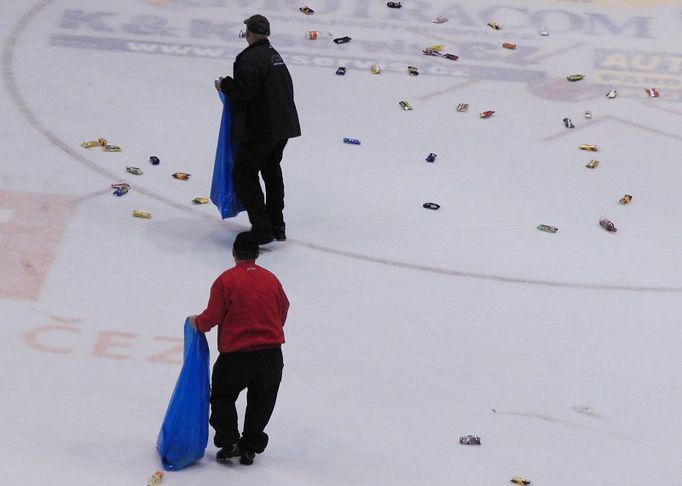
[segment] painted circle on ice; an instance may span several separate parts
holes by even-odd
[[[570,82],[565,79],[555,79],[542,80],[528,83],[528,89],[534,95],[540,98],[557,101],[586,101],[600,98],[602,90],[598,91],[592,88],[595,87],[586,81]]]
[[[526,278],[482,273],[443,268],[383,258],[293,239],[288,239],[289,244],[294,244],[320,252],[372,263],[411,270],[451,276],[506,283],[546,286],[551,287],[602,290],[614,290],[644,292],[657,292],[678,293],[682,292],[682,287],[666,286],[648,286],[603,284]],[[120,175],[99,165],[76,150],[56,135],[52,129],[37,116],[22,93],[14,71],[14,63],[15,49],[22,34],[33,18],[55,0],[43,0],[25,13],[13,27],[3,50],[3,74],[9,93],[17,108],[33,128],[43,135],[53,145],[58,148],[74,160],[91,170],[113,181],[120,181]],[[153,191],[134,185],[136,192],[194,216],[218,222],[218,218],[196,210],[189,206],[179,203]],[[229,222],[235,231],[244,230],[244,226]]]

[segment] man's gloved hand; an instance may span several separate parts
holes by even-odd
[[[223,77],[219,77],[214,81],[214,85],[217,91],[219,92],[223,91],[221,89],[221,84],[224,78]]]

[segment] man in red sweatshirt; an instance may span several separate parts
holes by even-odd
[[[214,444],[221,449],[216,456],[220,462],[239,455],[241,464],[251,465],[256,453],[262,453],[267,445],[268,437],[264,430],[273,412],[282,375],[283,361],[281,346],[285,341],[283,329],[289,306],[289,302],[279,280],[270,272],[254,263],[259,254],[258,242],[250,232],[244,232],[237,235],[233,245],[233,254],[236,265],[219,276],[212,285],[207,309],[199,315],[190,317],[190,322],[201,332],[205,333],[218,325],[218,349],[220,353],[212,371],[211,409],[210,424],[215,430]],[[247,402],[243,433],[240,438],[235,402],[243,389],[247,389]]]

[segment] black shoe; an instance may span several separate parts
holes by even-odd
[[[223,462],[229,460],[230,458],[237,457],[241,456],[242,454],[238,444],[234,444],[227,447],[221,449],[217,452],[216,457],[216,461]]]
[[[284,225],[277,227],[273,227],[273,235],[275,240],[280,241],[285,241],[286,239],[285,226]]]
[[[273,232],[264,232],[254,231],[252,228],[251,232],[252,234],[255,238],[258,244],[259,245],[263,245],[267,244],[271,242],[275,239],[272,233]]]
[[[274,237],[271,235],[267,235],[265,236],[261,236],[256,238],[259,245],[265,245],[274,241]]]
[[[241,452],[240,463],[240,464],[245,465],[252,465],[255,457],[255,452],[245,450]]]

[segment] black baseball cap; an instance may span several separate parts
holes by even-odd
[[[262,15],[256,14],[250,17],[243,22],[247,27],[248,31],[254,34],[266,35],[270,35],[270,25],[268,19]]]

